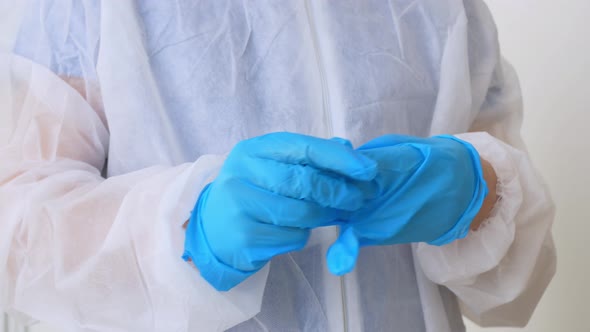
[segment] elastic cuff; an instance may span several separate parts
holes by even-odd
[[[469,143],[450,135],[440,135],[434,137],[446,139],[451,139],[460,143],[466,147],[470,155],[475,172],[476,184],[471,202],[460,218],[452,228],[440,237],[432,241],[427,244],[439,246],[447,244],[457,239],[461,239],[467,236],[469,232],[471,224],[473,220],[481,208],[488,193],[487,185],[483,173],[481,162],[478,151]]]
[[[498,199],[488,218],[483,222],[477,230],[471,230],[468,236],[443,246],[434,246],[424,243],[417,243],[416,248],[416,253],[422,268],[429,279],[438,284],[468,285],[473,282],[478,275],[495,268],[506,255],[514,240],[515,234],[515,225],[514,221],[522,201],[522,193],[518,177],[511,168],[511,164],[503,160],[499,164],[497,159],[491,161],[483,152],[482,157],[491,163],[495,161],[496,165],[492,164],[498,175],[497,193]],[[494,151],[496,157],[504,158],[502,151]]]
[[[201,276],[212,286],[219,291],[227,291],[234,287],[258,271],[259,270],[249,271],[242,271],[229,266],[218,260],[211,250],[203,232],[202,223],[199,212],[201,205],[206,199],[209,193],[211,184],[208,184],[203,190],[192,212],[186,232],[184,252],[182,258],[186,261],[191,259],[194,264],[200,272]]]

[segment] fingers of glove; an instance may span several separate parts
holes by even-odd
[[[292,227],[284,227],[261,223],[257,228],[256,236],[254,237],[253,246],[255,248],[260,248],[260,250],[270,250],[273,252],[273,256],[286,253],[304,248],[311,232],[307,229],[303,229]]]
[[[343,211],[328,207],[323,207],[316,203],[308,201],[286,197],[254,186],[248,183],[236,180],[227,188],[232,191],[232,198],[228,198],[228,203],[239,205],[241,211],[251,219],[261,223],[270,224],[280,226],[302,228],[314,228],[333,224],[343,216]]]
[[[342,145],[350,148],[353,149],[353,147],[352,143],[348,140],[343,138],[338,137],[334,137],[329,140],[332,141]]]
[[[378,161],[380,171],[387,171],[386,175],[382,173],[375,178],[378,179],[384,176],[390,177],[395,175],[391,172],[411,172],[421,165],[425,159],[429,149],[425,146],[417,146],[414,144],[408,145],[404,144],[402,145],[395,145],[387,147],[375,148],[364,150],[359,150],[359,152],[371,159]]]
[[[306,244],[310,234],[309,230],[305,230],[297,228],[282,227],[268,224],[260,224],[256,229],[256,233],[244,239],[241,247],[246,248],[240,252],[245,257],[245,261],[249,263],[252,268],[259,268],[275,256],[303,249]],[[242,262],[242,267],[247,268]]]
[[[257,137],[243,142],[246,150],[250,151],[251,156],[260,158],[269,159],[289,164],[309,165],[318,169],[325,170],[350,178],[360,180],[372,180],[376,174],[376,163],[355,151],[347,144],[342,144],[341,140],[337,142],[333,140],[322,139],[320,138],[285,132],[279,132]]]
[[[362,150],[372,149],[391,146],[396,145],[407,143],[418,143],[424,140],[423,138],[405,135],[399,135],[392,134],[388,135],[384,135],[376,138],[364,144],[357,149]]]
[[[280,163],[272,160],[266,160],[260,159],[248,169],[247,181],[261,188],[286,197],[314,202],[324,207],[329,207],[351,211],[355,210],[361,207],[365,198],[363,192],[357,184],[359,182],[336,176],[330,173],[307,166],[287,164]]]
[[[267,224],[260,223],[251,228],[252,232],[236,232],[228,234],[228,238],[232,241],[215,253],[224,258],[224,263],[243,271],[249,271],[256,270],[260,268],[273,257],[281,254],[302,249],[305,245],[309,237],[309,230],[294,228],[283,227]]]
[[[335,275],[340,276],[350,272],[354,269],[359,252],[360,246],[359,242],[352,228],[348,227],[349,228],[342,228],[339,237],[329,249],[327,253],[327,264],[329,271]]]

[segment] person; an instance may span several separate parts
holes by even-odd
[[[511,66],[500,57],[496,29],[488,9],[481,0],[303,1],[260,2],[216,1],[85,1],[33,0],[16,4],[2,38],[0,103],[12,116],[10,141],[0,147],[1,305],[8,312],[73,331],[463,331],[462,314],[481,325],[525,326],[555,271],[555,252],[550,229],[555,214],[551,197],[530,160],[520,135],[522,104],[517,78]]]

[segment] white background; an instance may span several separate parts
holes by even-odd
[[[525,104],[525,117],[523,133],[533,159],[551,188],[558,208],[557,219],[553,229],[558,252],[558,272],[542,300],[532,320],[524,331],[535,332],[576,331],[590,331],[590,261],[584,239],[590,237],[590,205],[588,191],[590,187],[590,134],[590,27],[590,0],[487,0],[497,21],[503,53],[515,66],[521,78]],[[0,111],[0,140],[7,134],[5,115]],[[29,329],[34,332],[58,332],[47,327],[37,326]],[[484,329],[489,332],[517,331],[512,329]],[[468,323],[468,331],[485,331]]]
[[[498,26],[503,54],[514,64],[519,74],[524,95],[525,111],[523,134],[533,160],[549,184],[558,208],[556,221],[553,228],[558,254],[558,271],[525,331],[536,332],[573,331],[590,331],[590,257],[586,239],[590,238],[590,204],[588,190],[590,186],[590,47],[590,0],[487,0]],[[490,332],[518,331],[513,329],[484,329]],[[485,331],[471,326],[467,331]]]

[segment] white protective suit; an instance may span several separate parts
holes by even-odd
[[[461,312],[481,325],[525,325],[555,271],[555,254],[550,229],[554,215],[552,200],[530,161],[519,135],[522,113],[519,85],[512,68],[501,60],[494,23],[486,6],[479,0],[256,1],[62,0],[32,0],[15,3],[2,32],[0,63],[0,108],[13,116],[11,142],[0,147],[0,305],[8,310],[73,331],[443,331],[463,331]],[[338,235],[335,228],[316,229],[305,250],[274,258],[268,266],[226,294],[213,289],[190,263],[182,261],[185,223],[202,188],[215,177],[227,154],[238,141],[274,131],[289,131],[327,138],[337,136],[350,139],[356,146],[378,136],[393,133],[422,136],[449,133],[471,142],[497,171],[499,199],[488,221],[466,238],[441,247],[422,244],[370,247],[362,249],[355,271],[339,279],[326,269],[325,251]]]

